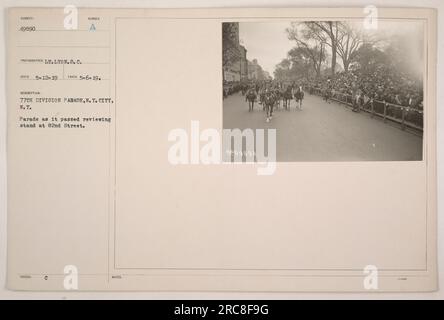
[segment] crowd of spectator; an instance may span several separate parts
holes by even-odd
[[[334,76],[327,76],[320,79],[308,81],[309,87],[313,87],[322,90],[330,90],[332,95],[338,94],[353,95],[358,91],[360,95],[369,99],[412,108],[419,110],[423,110],[423,93],[422,82],[409,75],[389,67],[382,65],[371,71],[365,71],[360,69],[352,71],[339,73]]]

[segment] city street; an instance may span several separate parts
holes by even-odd
[[[281,107],[275,111],[272,121],[266,124],[266,117],[261,105],[256,103],[252,112],[248,112],[248,104],[240,93],[226,97],[223,103],[223,129],[246,128],[256,129],[260,128],[267,129],[275,128],[277,132],[277,161],[389,161],[422,160],[422,137],[400,129],[398,124],[385,123],[378,117],[372,118],[367,112],[355,113],[343,105],[335,102],[327,103],[320,97],[306,93],[303,103],[303,110],[296,109],[296,103],[292,99],[290,110],[286,110]]]

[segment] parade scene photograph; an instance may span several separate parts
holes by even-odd
[[[376,25],[369,26],[361,20],[345,21],[316,21],[226,22],[222,24],[223,129],[245,129],[276,129],[276,161],[285,162],[306,161],[421,161],[423,156],[424,102],[424,72],[426,63],[423,22],[419,20],[379,20]]]

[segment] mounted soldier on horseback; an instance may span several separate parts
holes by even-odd
[[[254,101],[255,103],[256,97],[257,97],[256,92],[254,88],[251,88],[247,91],[246,96],[246,101],[248,101],[249,107],[249,112],[252,111],[253,111],[254,105]]]
[[[274,106],[276,104],[277,98],[276,94],[271,90],[270,89],[266,89],[264,95],[264,100],[263,102],[265,107],[266,115],[266,122],[268,122],[272,119]]]
[[[301,111],[302,109],[302,101],[304,97],[304,92],[302,88],[302,86],[298,86],[295,91],[294,93],[294,97],[296,101],[296,105]]]
[[[292,89],[291,85],[290,87],[289,85],[284,92],[283,95],[283,103],[286,110],[287,110],[290,108],[292,97],[293,99]]]

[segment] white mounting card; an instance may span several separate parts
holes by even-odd
[[[8,288],[18,290],[286,291],[436,291],[436,11],[431,9],[377,8],[100,9],[67,7],[63,8],[9,8],[7,74],[8,112]]]

